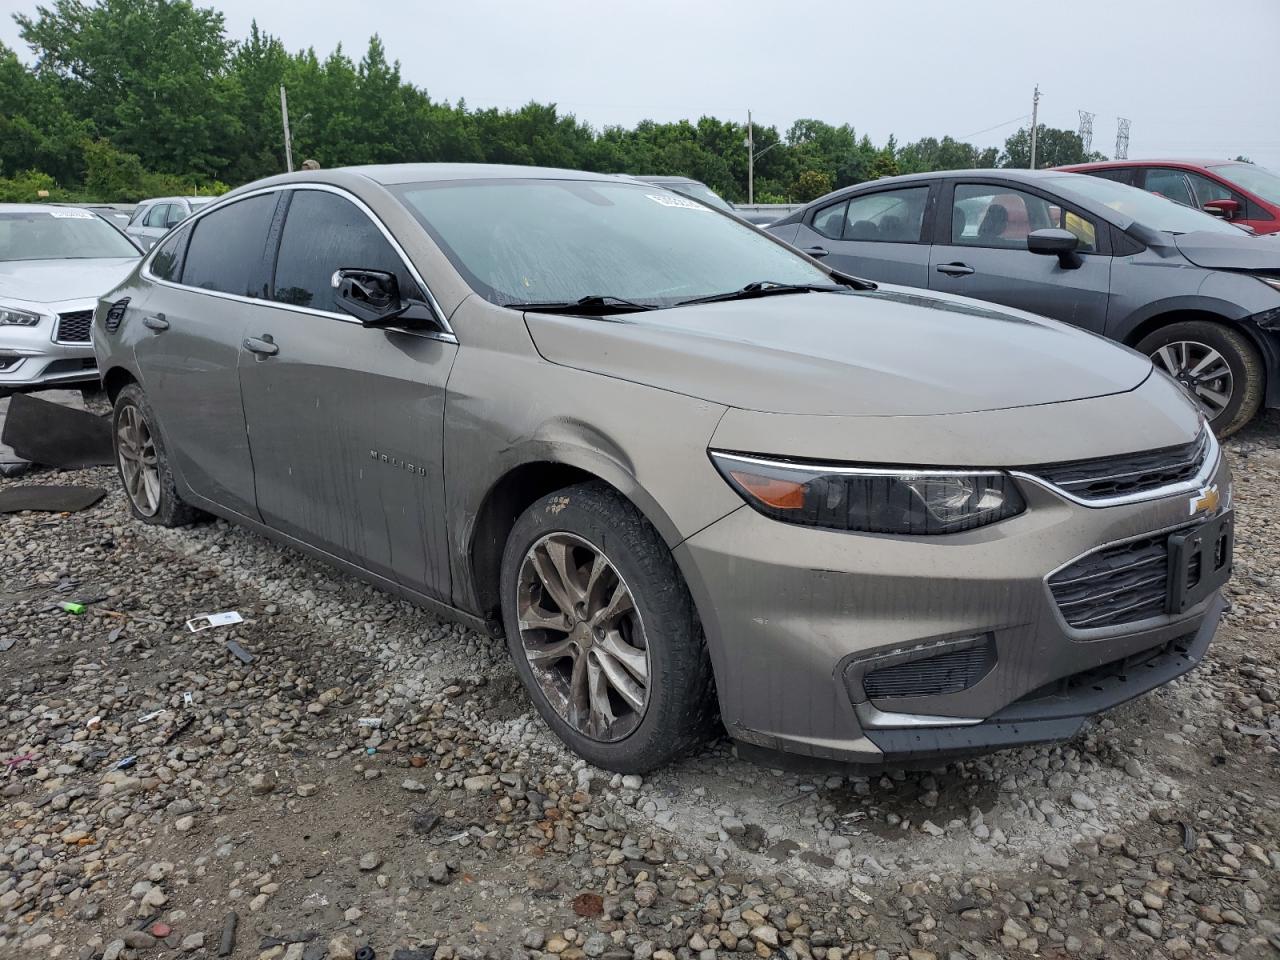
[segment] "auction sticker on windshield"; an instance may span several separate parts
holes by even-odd
[[[669,194],[663,195],[648,194],[647,197],[655,202],[668,207],[675,207],[698,210],[709,210],[709,208],[703,204],[693,200]]]
[[[94,219],[94,215],[87,211],[74,208],[51,208],[48,212],[52,217],[63,219],[86,219],[90,220]]]

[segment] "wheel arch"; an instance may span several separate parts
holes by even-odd
[[[594,463],[587,454],[575,455],[575,451],[563,451],[559,456],[531,459],[509,467],[492,484],[483,497],[465,541],[466,581],[462,592],[471,594],[458,605],[472,608],[487,619],[495,633],[500,633],[500,581],[502,557],[508,537],[518,518],[530,505],[549,493],[585,482],[598,481],[612,488],[640,511],[670,547],[679,540],[674,525],[668,516],[631,476],[617,465]]]
[[[130,383],[139,383],[138,378],[129,370],[122,366],[113,366],[101,375],[103,387],[113,406],[121,390]]]

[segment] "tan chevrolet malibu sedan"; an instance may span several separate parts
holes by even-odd
[[[721,725],[742,747],[807,763],[907,764],[1072,736],[1090,716],[1173,679],[1198,664],[1216,630],[1232,559],[1231,482],[1217,443],[1194,404],[1145,357],[1052,320],[955,297],[874,284],[835,273],[739,220],[649,183],[573,171],[467,165],[405,165],[302,172],[257,182],[219,199],[170,233],[98,307],[93,338],[112,401],[119,472],[136,518],[171,526],[208,512],[237,522],[505,640],[532,702],[552,730],[579,755],[611,771],[645,771],[680,756]]]

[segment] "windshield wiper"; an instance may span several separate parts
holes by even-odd
[[[678,306],[749,299],[780,294],[807,292],[832,292],[840,289],[839,284],[802,284],[780,283],[772,281],[752,281],[738,290],[688,299],[678,302]]]
[[[535,312],[584,315],[622,313],[647,311],[657,309],[654,305],[640,303],[609,295],[588,295],[573,301],[520,302],[504,304],[509,308]]]

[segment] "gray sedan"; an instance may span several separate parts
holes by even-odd
[[[867,278],[978,298],[1052,317],[1105,335],[1144,352],[1196,398],[1221,436],[1237,431],[1263,406],[1280,407],[1280,237],[1255,237],[1216,218],[1131,187],[1098,178],[1056,171],[968,170],[882,179],[830,194],[765,228],[836,269]]]
[[[1005,308],[839,277],[755,228],[655,186],[574,171],[463,165],[405,165],[299,172],[244,186],[176,228],[98,305],[93,337],[113,409],[118,468],[135,518],[175,526],[206,510],[304,550],[451,617],[506,638],[517,672],[549,727],[588,761],[621,772],[649,770],[697,744],[718,717],[745,748],[857,763],[897,763],[1072,736],[1090,716],[1191,670],[1213,638],[1231,565],[1230,472],[1196,406],[1144,357],[1054,321]]]

